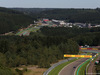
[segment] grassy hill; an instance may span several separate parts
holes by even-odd
[[[15,31],[22,27],[25,27],[32,23],[34,20],[35,19],[27,15],[24,15],[23,13],[9,9],[1,7],[0,8],[0,34],[7,33],[5,32]]]

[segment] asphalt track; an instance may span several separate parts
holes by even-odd
[[[85,52],[97,53],[99,52],[100,54],[100,50],[79,50]]]
[[[88,59],[90,58],[83,58],[81,59],[80,59],[76,61],[71,63],[63,68],[59,73],[59,75],[74,75],[74,74],[76,67],[77,67]]]
[[[77,67],[88,59],[90,58],[82,58],[78,60],[71,63],[63,68],[59,73],[59,75],[74,75],[75,71]],[[97,53],[92,53],[92,57],[93,56]]]
[[[75,69],[77,69],[72,67],[78,67],[78,65],[82,64],[82,63],[88,59],[89,58],[83,58],[78,60],[74,62],[73,62],[70,64],[64,67],[59,73],[59,75],[74,75]],[[94,55],[96,55],[93,53],[97,53],[100,52],[100,50],[80,50],[86,52],[91,52],[93,56]],[[43,75],[48,75],[48,73],[54,68],[51,68],[55,66],[53,66],[45,72],[44,73]],[[63,71],[64,69],[64,73],[62,73]],[[67,69],[67,67],[68,67],[68,68]],[[66,68],[66,69],[65,70],[65,68]]]

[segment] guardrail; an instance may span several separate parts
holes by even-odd
[[[100,50],[97,48],[78,48],[81,50]]]

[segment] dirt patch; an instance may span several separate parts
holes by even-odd
[[[29,70],[28,68],[28,72],[25,72],[24,75],[43,75],[43,73],[48,69],[42,68],[30,68]]]
[[[44,68],[38,68],[38,66],[36,65],[27,65],[29,66],[22,65],[24,66],[16,67],[16,68],[12,69],[12,70],[16,71],[14,70],[17,68],[20,70],[24,70],[23,69],[27,68],[27,72],[24,72],[23,75],[43,75],[43,73],[48,69]]]

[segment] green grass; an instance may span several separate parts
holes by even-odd
[[[90,55],[92,53],[87,53],[87,55]]]
[[[93,60],[93,62],[98,58],[98,54]]]
[[[50,72],[48,75],[58,75],[58,74],[62,68],[63,68],[67,65],[79,59],[74,59],[72,60],[71,60],[62,64],[59,65],[52,70]]]
[[[35,32],[40,29],[32,27],[29,31],[30,32]]]
[[[17,33],[15,34],[18,35],[19,35],[25,31],[26,31],[26,29],[21,31]]]
[[[88,59],[88,60],[84,62],[84,63],[79,66],[76,72],[76,75],[85,75],[85,71],[86,67],[89,63],[91,59]]]
[[[15,34],[18,35],[19,35],[25,32],[25,31],[28,32],[35,32],[40,29],[38,28],[30,27],[32,28],[28,28],[17,33]]]

